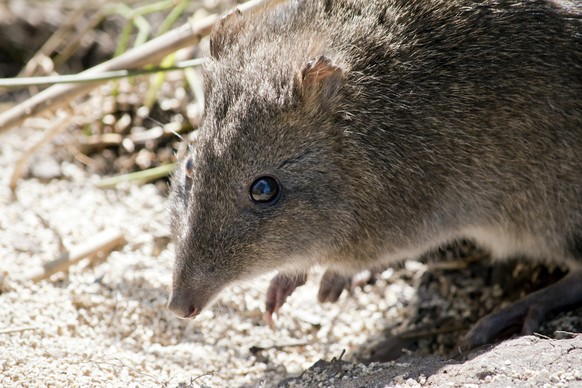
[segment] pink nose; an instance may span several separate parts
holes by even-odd
[[[180,318],[184,319],[188,319],[193,318],[199,314],[200,310],[201,309],[197,308],[187,296],[181,293],[173,292],[170,298],[168,305],[168,309],[178,316]]]

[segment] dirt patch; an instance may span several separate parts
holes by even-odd
[[[511,340],[471,354],[469,359],[463,362],[435,357],[404,357],[400,360],[382,364],[378,363],[367,365],[339,361],[333,362],[318,362],[299,378],[289,379],[281,383],[280,387],[301,387],[310,386],[333,387],[375,387],[398,386],[478,386],[482,387],[505,386],[572,386],[582,381],[582,372],[579,367],[582,362],[582,334],[573,338],[560,340],[541,339],[532,336]]]

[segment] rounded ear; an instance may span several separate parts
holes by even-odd
[[[225,48],[229,47],[234,42],[239,31],[244,27],[245,21],[243,15],[239,9],[234,9],[222,17],[214,26],[210,36],[210,56],[218,60]]]
[[[343,76],[343,70],[338,66],[334,65],[330,59],[323,55],[315,59],[309,61],[303,69],[301,73],[301,80],[300,85],[302,97],[309,102],[314,102],[318,100],[322,103],[330,102],[337,94],[342,84]]]

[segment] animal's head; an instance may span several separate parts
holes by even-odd
[[[215,297],[220,290],[230,283],[276,269],[309,267],[320,257],[332,254],[350,227],[351,211],[344,197],[348,194],[345,166],[354,162],[345,152],[345,137],[338,123],[340,119],[343,70],[324,55],[310,56],[310,52],[295,52],[279,58],[273,57],[286,54],[275,50],[276,43],[267,47],[267,37],[261,35],[261,30],[247,24],[238,13],[226,17],[211,36],[211,56],[205,68],[206,101],[204,118],[196,143],[181,162],[172,180],[171,215],[176,252],[172,294],[169,306],[179,317],[194,317]],[[237,31],[239,38],[232,42],[233,31]]]

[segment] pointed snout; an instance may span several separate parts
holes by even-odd
[[[170,297],[168,304],[168,309],[182,319],[190,319],[194,318],[199,314],[202,309],[202,306],[194,300],[190,293],[184,292],[180,290],[173,290]]]

